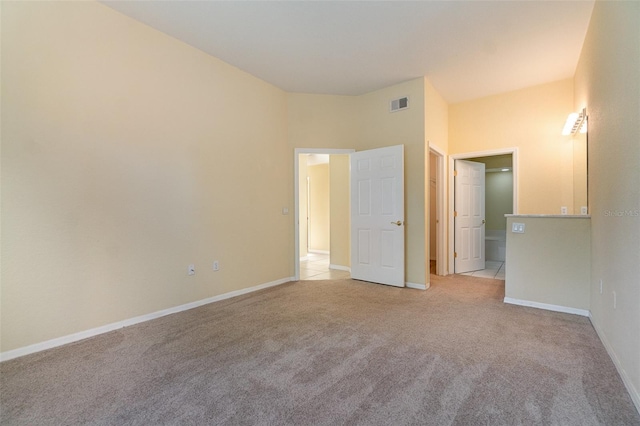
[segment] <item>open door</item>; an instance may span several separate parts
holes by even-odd
[[[401,287],[405,287],[404,268],[404,164],[404,145],[394,146],[357,152],[350,154],[351,185],[351,277],[354,279]]]
[[[454,211],[455,257],[454,263],[455,273],[461,273],[485,269],[485,263],[485,164],[462,160],[455,160],[455,169],[454,178],[455,192]]]

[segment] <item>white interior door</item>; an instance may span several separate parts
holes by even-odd
[[[455,160],[454,189],[455,193],[454,210],[455,255],[455,273],[461,273],[485,269],[485,247],[484,243],[485,233],[485,165],[481,163],[461,160]]]
[[[401,287],[405,287],[404,270],[404,166],[403,145],[399,145],[377,149],[357,152],[350,154],[351,181],[351,277],[355,279]]]

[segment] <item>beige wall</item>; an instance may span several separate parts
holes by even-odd
[[[573,213],[573,146],[571,138],[560,134],[568,114],[573,110],[573,79],[568,79],[452,105],[449,110],[449,155],[518,147],[518,214],[559,214],[561,206],[567,206]]]
[[[358,113],[362,98],[353,96],[341,96],[287,93],[287,107],[288,138],[291,151],[295,148],[311,148],[354,149],[359,142],[360,138],[360,118]]]
[[[298,163],[298,180],[299,184],[298,188],[299,196],[299,213],[298,217],[299,223],[299,254],[300,258],[305,258],[308,254],[307,248],[308,246],[308,225],[307,221],[308,215],[308,189],[307,185],[308,171],[308,154],[299,154]]]
[[[638,409],[640,410],[640,172],[640,60],[640,2],[596,2],[575,77],[575,111],[586,106],[589,119],[588,151],[589,181],[589,206],[592,219],[591,246],[591,308],[592,320],[613,356]],[[616,292],[617,307],[612,306]],[[600,279],[604,284],[600,294]]]
[[[424,118],[425,137],[428,142],[446,153],[449,145],[449,105],[437,91],[426,77],[423,79],[424,85],[424,101],[425,105]]]
[[[427,142],[427,149],[432,148],[439,149],[446,157],[449,147],[449,105],[436,90],[426,77],[424,79],[424,88],[425,116],[424,120],[425,134],[425,139]],[[435,227],[430,226],[432,222],[435,223],[435,212],[430,209],[426,209],[425,222],[425,228],[427,231],[426,239],[429,243],[425,255],[426,264],[429,265],[429,261],[436,258],[435,247],[436,242]],[[426,192],[425,197],[426,200],[436,200],[435,194],[431,194],[432,189],[436,190],[429,182],[429,177],[433,175],[428,169],[432,166],[426,158],[425,161],[428,165],[425,174],[425,188]],[[443,202],[445,205],[445,210],[448,202],[446,177],[441,184],[444,186]],[[446,213],[441,219],[441,225],[445,231],[448,229],[448,219]],[[441,243],[445,246],[443,250],[448,250],[448,238],[445,237]],[[443,162],[444,174],[446,175],[447,161],[444,157]],[[441,259],[441,262],[446,263],[446,259]],[[429,274],[427,274],[427,283],[429,278]]]
[[[330,180],[330,264],[339,266],[350,267],[350,161],[348,155],[330,155],[329,172]]]
[[[330,248],[330,218],[329,163],[308,166],[309,188],[309,251],[313,251],[328,252]]]
[[[506,263],[505,298],[541,303],[589,311],[590,302],[589,284],[590,278],[589,268],[590,252],[590,220],[586,217],[578,218],[562,217],[548,217],[540,218],[513,216],[508,218]],[[514,222],[525,223],[525,234],[511,233],[511,226]]]
[[[335,148],[363,150],[401,144],[405,144],[405,204],[406,236],[406,281],[421,284],[426,283],[425,264],[426,249],[425,206],[425,194],[426,168],[424,124],[425,116],[424,84],[425,79],[419,78],[357,97],[302,94],[288,94],[288,129],[290,149],[299,148]],[[410,107],[406,110],[394,113],[389,113],[389,100],[408,95],[410,99]]]
[[[6,351],[239,289],[289,277],[293,274],[293,215],[282,215],[282,207],[293,207],[293,161],[287,142],[287,97],[281,90],[95,2],[2,2],[2,250],[1,351]],[[196,276],[187,276],[187,265],[196,264]],[[221,271],[212,271],[212,260],[220,260]],[[246,259],[251,253],[252,267],[246,268]]]

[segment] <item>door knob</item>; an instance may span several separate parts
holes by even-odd
[[[483,224],[485,224],[485,220],[483,218],[482,223]]]
[[[403,221],[397,220],[399,221],[393,222],[390,223],[393,224],[394,224],[398,226],[402,226],[403,225]]]

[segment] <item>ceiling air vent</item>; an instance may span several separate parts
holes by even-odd
[[[390,106],[390,112],[395,112],[403,110],[408,108],[409,106],[409,101],[407,96],[392,100],[391,99]]]

